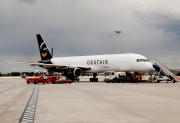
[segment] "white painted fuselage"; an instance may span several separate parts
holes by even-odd
[[[89,67],[91,69],[82,70],[83,73],[99,73],[107,71],[118,71],[116,72],[125,71],[123,72],[129,71],[133,71],[138,72],[152,70],[153,68],[152,64],[147,59],[147,58],[142,55],[136,54],[112,54],[110,55],[101,55],[83,56],[65,57],[53,57],[51,60],[52,64],[54,64],[64,66],[70,66],[77,67],[77,68],[81,66]]]

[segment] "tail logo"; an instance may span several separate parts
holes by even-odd
[[[46,57],[47,53],[41,53],[42,57]]]
[[[45,44],[45,42],[43,42],[40,46],[41,55],[42,57],[46,57],[47,55],[48,50]]]

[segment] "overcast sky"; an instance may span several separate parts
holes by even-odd
[[[0,5],[0,72],[5,73],[17,70],[11,68],[30,69],[39,69],[39,68],[26,65],[20,65],[3,63],[3,61],[14,61],[19,60],[32,61],[37,62],[40,58],[39,51],[35,35],[40,33],[47,44],[49,48],[54,47],[54,56],[73,56],[110,54],[117,53],[117,46],[118,37],[114,30],[121,30],[122,32],[119,36],[119,53],[136,53],[144,55],[149,59],[157,59],[169,68],[174,69],[180,69],[180,1],[178,0],[121,0],[1,0]]]

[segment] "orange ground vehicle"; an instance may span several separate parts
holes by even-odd
[[[45,83],[49,84],[50,83],[55,84],[62,83],[60,84],[67,83],[71,84],[72,80],[70,79],[62,78],[59,76],[47,76],[43,74],[41,74],[38,76],[30,77],[26,78],[27,84],[32,83],[36,84],[41,83],[45,84]]]
[[[48,78],[48,82],[54,84],[58,84],[59,83],[64,84],[62,83],[67,83],[71,84],[72,80],[70,79],[63,78],[59,76],[49,76]]]
[[[36,84],[41,83],[45,84],[45,83],[49,84],[47,76],[43,74],[42,74],[38,76],[30,77],[26,78],[27,84],[32,83]]]
[[[56,80],[58,79],[54,80],[54,83],[51,84],[55,84],[62,83],[60,84],[67,83],[71,84],[72,82],[72,80],[71,79],[59,78],[61,79]]]

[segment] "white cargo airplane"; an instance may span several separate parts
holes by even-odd
[[[90,81],[98,81],[98,77],[96,79],[97,73],[107,72],[106,71],[128,72],[132,71],[137,72],[152,70],[153,68],[152,64],[151,64],[147,58],[142,55],[136,54],[121,54],[101,55],[84,56],[64,57],[53,57],[45,43],[40,34],[36,34],[39,47],[41,59],[42,60],[37,63],[33,62],[17,61],[14,63],[23,63],[28,64],[32,66],[39,66],[48,70],[48,71],[61,72],[63,73],[65,77],[74,80],[74,78],[81,76],[82,73],[93,73],[93,78],[90,78]]]

